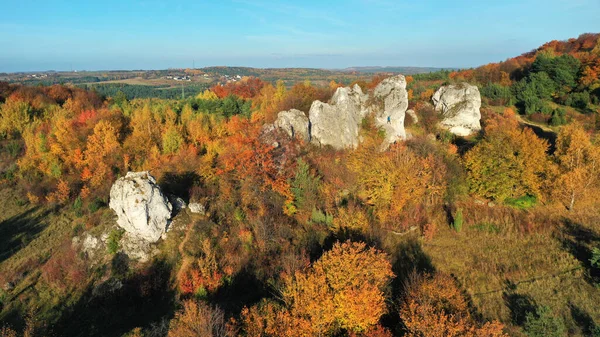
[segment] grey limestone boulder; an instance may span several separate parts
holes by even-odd
[[[481,97],[477,86],[474,86],[467,83],[443,86],[433,95],[432,100],[436,111],[442,114],[443,118],[439,125],[452,133],[459,136],[467,136],[472,134],[481,130],[481,126],[480,122],[481,116],[480,110],[481,104]]]
[[[307,142],[310,141],[309,124],[309,120],[305,113],[296,109],[292,109],[287,111],[282,111],[278,113],[278,117],[274,123],[275,127],[285,131],[291,138],[298,138],[302,139]]]
[[[404,126],[404,122],[408,105],[408,94],[406,88],[406,81],[404,75],[399,75],[383,80],[375,89],[373,94],[375,101],[383,102],[383,109],[380,108],[375,110],[375,122],[378,127],[385,130],[386,138],[383,145],[386,146],[397,141],[406,139],[406,134]]]
[[[172,205],[161,191],[154,178],[147,172],[129,172],[126,176],[118,179],[113,185],[110,192],[110,198],[109,207],[117,214],[117,224],[127,232],[135,236],[148,242],[157,242],[165,232],[173,209]]]
[[[366,115],[367,111],[364,106],[369,96],[364,94],[359,86],[357,84],[353,87],[338,88],[328,104],[317,100],[313,102],[309,112],[311,139],[313,143],[323,146],[329,145],[337,149],[354,148],[358,146],[359,142],[359,134],[361,122]]]

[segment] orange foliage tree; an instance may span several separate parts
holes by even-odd
[[[481,324],[475,320],[469,311],[468,303],[452,277],[441,273],[432,276],[428,275],[422,276],[414,275],[407,285],[403,302],[400,311],[400,316],[405,326],[406,336],[413,337],[427,336],[438,337],[467,336],[472,337],[499,337],[509,336],[503,333],[503,325],[495,321]]]
[[[299,336],[322,335],[332,333],[341,329],[357,333],[365,332],[376,326],[381,316],[387,311],[385,290],[390,280],[394,275],[386,254],[375,249],[366,247],[365,243],[337,243],[307,270],[283,276],[284,284],[281,294],[285,304],[283,308],[263,303],[260,309],[246,309],[244,317],[245,330],[250,331],[257,331],[257,325],[266,331],[281,332],[285,335],[292,336],[294,331]],[[261,311],[267,313],[266,319],[261,319],[257,313]],[[277,334],[264,334],[268,336]]]
[[[230,95],[235,95],[242,98],[247,99],[251,99],[259,95],[259,94],[266,83],[259,78],[251,77],[243,77],[240,81],[236,82],[230,82],[224,85],[217,85],[212,87],[211,91],[215,93],[218,98],[224,98]]]
[[[218,337],[225,336],[227,332],[226,324],[224,314],[219,308],[213,308],[204,303],[191,300],[187,300],[183,302],[183,308],[175,314],[169,325],[168,337]]]
[[[562,128],[559,133],[556,145],[555,158],[559,166],[559,174],[553,191],[554,197],[560,201],[567,209],[572,210],[576,204],[584,204],[597,199],[597,193],[600,186],[600,146],[592,144],[589,136],[579,124],[572,124]]]

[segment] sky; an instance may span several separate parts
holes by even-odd
[[[251,0],[137,0],[70,1],[48,0],[0,0],[0,72],[59,70],[114,70],[182,68],[218,66],[344,68],[354,66],[418,66],[452,68],[473,67],[519,55],[552,40],[564,40],[588,32],[600,32],[600,0],[410,0],[313,0],[291,1]]]

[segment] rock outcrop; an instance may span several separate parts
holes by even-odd
[[[117,224],[128,232],[134,236],[149,242],[157,242],[165,232],[173,209],[171,204],[161,191],[154,178],[147,172],[129,172],[126,176],[118,179],[113,185],[110,192],[110,200],[109,207],[118,215]]]
[[[274,123],[274,126],[280,129],[285,131],[291,138],[298,138],[302,139],[306,142],[310,141],[309,120],[306,116],[304,112],[294,109],[286,111],[282,111],[278,113],[278,117]]]
[[[481,116],[480,110],[481,102],[481,98],[477,86],[473,86],[466,83],[461,83],[463,84],[443,86],[433,95],[432,100],[436,111],[443,115],[443,120],[440,122],[440,126],[459,136],[467,136],[472,134],[481,130],[481,126],[480,122]]]
[[[397,141],[406,139],[406,134],[404,126],[404,122],[408,105],[408,94],[406,88],[406,82],[405,77],[400,75],[384,79],[375,89],[373,95],[375,101],[383,102],[383,109],[376,109],[375,114],[375,125],[385,130],[386,134],[386,138],[383,144],[386,146]]]
[[[323,146],[329,145],[337,149],[350,148],[355,148],[359,143],[359,134],[361,122],[368,112],[364,107],[365,103],[368,99],[368,95],[363,94],[362,89],[357,84],[353,87],[338,88],[328,104],[320,101],[314,101],[310,109],[309,115],[311,139],[313,143]]]
[[[190,202],[189,207],[188,205],[190,212],[191,212],[195,214],[205,215],[206,213],[206,211],[204,205],[200,203],[196,202]]]
[[[314,101],[311,106],[308,119],[302,111],[293,110],[279,112],[277,120],[273,124],[267,125],[263,128],[263,133],[268,135],[272,131],[277,128],[284,130],[291,137],[299,137],[320,146],[331,146],[336,149],[355,148],[360,142],[360,130],[363,119],[372,114],[375,120],[375,125],[385,131],[386,137],[384,143],[384,148],[396,141],[406,139],[406,133],[404,127],[404,121],[408,104],[408,95],[406,89],[406,80],[401,74],[384,80],[374,89],[372,97],[362,91],[360,86],[338,88],[329,102]],[[265,141],[275,145],[279,143],[271,138],[265,136]]]

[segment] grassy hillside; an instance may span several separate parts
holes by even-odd
[[[219,84],[185,98],[133,98],[114,82],[103,93],[71,86],[28,86],[0,82],[0,321],[0,336],[311,336],[416,336],[433,334],[467,336],[600,336],[600,187],[600,155],[597,89],[600,79],[590,75],[598,58],[599,35],[584,35],[578,39],[549,43],[540,49],[505,62],[457,72],[445,71],[407,76],[409,105],[420,119],[416,124],[408,117],[405,126],[412,137],[381,152],[382,133],[369,115],[360,125],[361,145],[354,149],[334,150],[276,134],[265,140],[264,124],[273,122],[279,111],[295,108],[308,113],[313,100],[328,101],[339,86],[356,83],[369,93],[388,75],[365,76],[306,69],[205,68],[209,74],[241,73],[254,76]],[[136,260],[108,205],[111,184],[128,172],[148,170],[156,178],[163,191],[207,207],[204,215],[184,210],[175,216],[166,237],[148,252],[148,261]],[[439,126],[441,118],[430,103],[438,87],[465,81],[478,85],[482,96],[482,132],[458,138]]]

